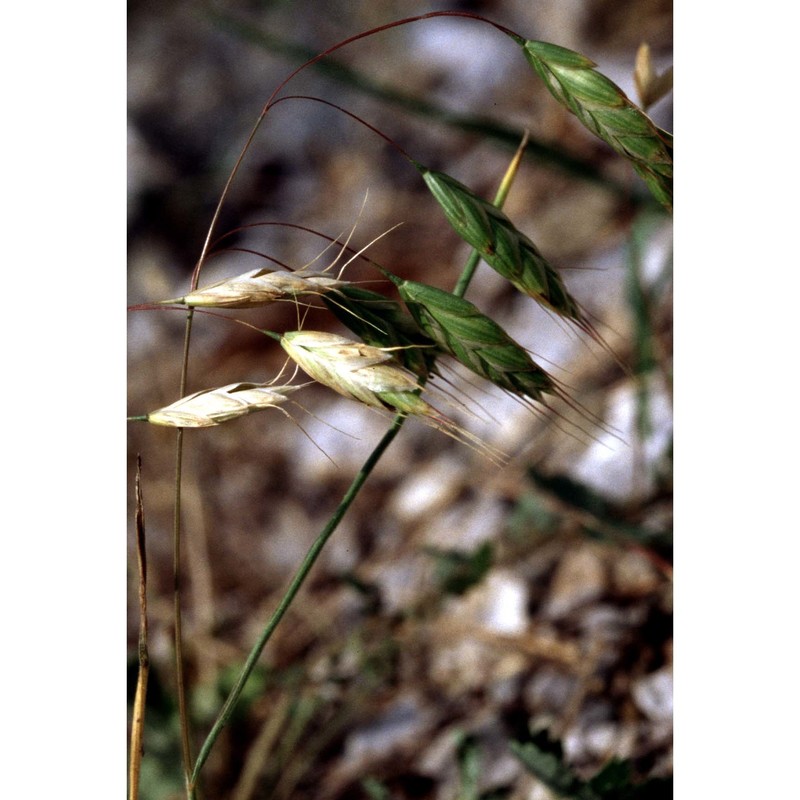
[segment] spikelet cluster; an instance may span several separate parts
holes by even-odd
[[[155,425],[185,428],[198,428],[209,427],[268,408],[274,408],[288,401],[288,395],[309,384],[276,386],[264,384],[240,382],[213,389],[199,391],[181,399],[170,405],[148,414],[147,421]]]
[[[193,307],[244,309],[258,307],[282,300],[293,300],[301,296],[318,295],[337,289],[347,283],[322,272],[303,270],[293,271],[259,268],[232,278],[225,279],[198,289],[181,298],[166,301],[162,303],[178,303]]]
[[[585,127],[608,144],[618,153],[627,158],[646,183],[655,197],[666,207],[671,209],[673,196],[672,136],[658,127],[612,81],[594,69],[596,64],[585,56],[563,47],[539,41],[523,41],[522,46],[525,57],[547,86],[552,95],[578,118]]]

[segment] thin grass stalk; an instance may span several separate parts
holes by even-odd
[[[196,794],[194,783],[191,779],[192,769],[191,734],[186,695],[183,653],[182,618],[180,591],[181,510],[182,461],[183,451],[183,429],[179,428],[176,432],[175,485],[173,529],[173,596],[174,642],[176,673],[176,688],[179,712],[181,747],[187,793],[187,800],[195,800]],[[189,350],[194,309],[189,308],[186,320],[180,382],[180,397],[184,396],[188,377]]]
[[[338,507],[307,553],[279,604],[251,651],[235,684],[221,710],[219,715],[199,752],[190,781],[190,787],[193,788],[213,745],[222,729],[228,721],[246,683],[264,648],[304,582],[319,554],[347,511],[371,472],[402,426],[405,417],[397,415],[390,428],[370,455],[355,478]]]
[[[406,415],[398,414],[393,420],[389,429],[369,456],[351,484],[339,505],[309,550],[275,611],[250,652],[243,668],[199,752],[189,783],[189,790],[193,792],[201,770],[206,761],[215,742],[228,720],[264,648],[294,599],[326,543],[335,530],[383,454],[395,438],[405,423]],[[518,168],[522,147],[511,161],[494,201],[502,206]],[[469,281],[460,279],[457,284],[462,296],[468,287]],[[463,271],[468,271],[472,259],[471,255]],[[425,383],[425,378],[420,378],[421,384]],[[471,274],[475,272],[472,266]]]
[[[173,605],[174,627],[174,647],[176,674],[176,688],[178,703],[182,757],[187,788],[187,797],[191,800],[196,796],[194,790],[189,788],[192,763],[190,724],[186,697],[182,626],[181,591],[181,527],[180,523],[181,507],[180,489],[182,473],[183,429],[177,429],[175,484],[176,488],[174,525],[173,530]]]
[[[457,11],[436,11],[420,15],[406,18],[379,26],[347,38],[304,62],[287,76],[271,94],[253,126],[224,186],[211,221],[203,247],[192,277],[191,290],[196,289],[200,271],[207,255],[212,237],[222,209],[230,190],[231,186],[260,127],[281,90],[298,74],[306,68],[316,63],[332,53],[350,44],[378,33],[408,24],[438,17],[459,17],[471,19],[490,25],[516,41],[523,39],[519,35],[506,27],[473,13]]]
[[[147,688],[149,673],[149,666],[146,587],[147,583],[147,563],[146,559],[144,505],[141,488],[141,456],[137,454],[137,466],[135,482],[136,509],[135,520],[137,551],[137,562],[139,574],[139,598],[140,620],[138,651],[139,667],[132,716],[130,748],[129,789],[129,800],[138,800],[141,766],[144,749],[143,743]]]
[[[654,327],[652,302],[655,297],[646,287],[642,272],[643,249],[655,219],[649,215],[642,214],[637,217],[633,225],[627,248],[627,298],[629,310],[633,318],[635,367],[634,372],[636,391],[635,437],[633,453],[634,475],[643,476],[647,475],[647,462],[644,450],[645,441],[651,432],[650,417],[650,394],[652,374],[660,367],[655,353],[656,333]]]

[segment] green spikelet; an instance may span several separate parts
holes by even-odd
[[[588,130],[611,146],[615,151],[628,159],[659,202],[671,210],[673,195],[672,136],[660,129],[609,79],[595,70],[595,63],[581,54],[553,44],[529,40],[521,43],[526,58],[556,99],[575,115]]]
[[[502,211],[473,193],[470,189],[446,174],[433,171],[417,164],[427,185],[444,212],[451,225],[460,236],[475,249],[488,264],[520,291],[563,316],[586,328],[586,320],[580,307],[567,290],[560,276],[539,251],[531,240],[517,229]]]
[[[414,318],[421,328],[439,347],[477,375],[514,394],[542,402],[543,394],[560,394],[552,378],[532,360],[527,351],[512,339],[499,325],[468,301],[431,286],[390,276]]]

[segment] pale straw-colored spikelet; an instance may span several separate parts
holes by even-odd
[[[260,268],[200,288],[183,297],[161,302],[165,304],[179,303],[192,307],[221,308],[233,308],[240,309],[258,307],[282,300],[292,300],[303,296],[323,294],[346,284],[346,282],[321,272],[303,270],[293,271]]]
[[[421,389],[417,376],[397,364],[390,351],[351,340],[336,334],[311,331],[295,331],[283,334],[281,344],[290,357],[312,378],[345,396],[376,408],[386,408],[390,405],[381,398],[382,393],[414,393]]]
[[[282,334],[281,344],[289,356],[311,377],[342,395],[375,408],[413,416],[480,452],[488,458],[498,463],[503,461],[504,455],[458,425],[421,397],[422,385],[419,377],[398,363],[391,352],[392,348],[380,348],[351,340],[337,334],[309,331],[295,331]]]
[[[181,399],[170,405],[148,414],[147,421],[157,425],[187,428],[199,428],[212,426],[268,408],[274,408],[288,401],[288,395],[310,384],[276,386],[264,384],[240,382],[213,389],[199,391]]]

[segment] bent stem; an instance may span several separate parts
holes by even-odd
[[[189,796],[193,797],[197,780],[214,744],[230,716],[263,650],[306,579],[317,558],[383,454],[395,438],[405,422],[406,416],[399,414],[394,419],[391,426],[362,466],[334,513],[307,553],[279,604],[251,651],[234,686],[231,690],[217,718],[201,748],[188,784]],[[507,169],[493,202],[499,209],[505,201],[521,161],[527,142],[527,132]],[[479,254],[473,250],[452,293],[462,298],[467,289],[480,259]]]

